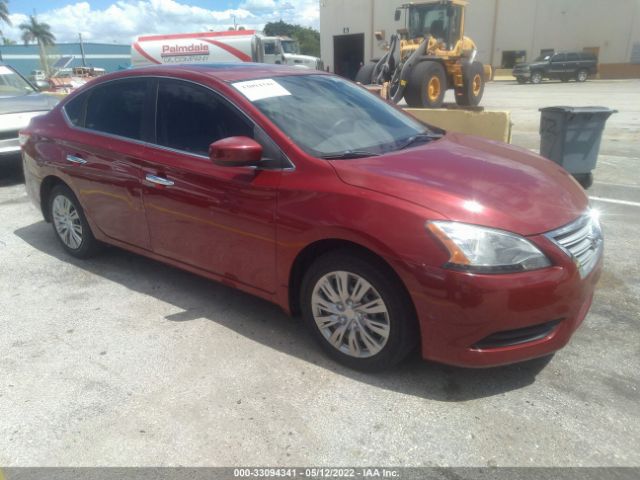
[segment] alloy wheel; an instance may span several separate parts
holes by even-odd
[[[83,229],[79,213],[72,201],[63,195],[57,195],[52,202],[52,219],[57,233],[64,244],[70,249],[77,250],[82,245],[83,239]]]
[[[324,337],[334,348],[347,355],[357,358],[366,358],[374,356],[382,350],[389,339],[390,331],[389,311],[378,291],[364,278],[354,273],[343,271],[335,271],[326,274],[317,281],[312,294],[312,312],[316,325]]]

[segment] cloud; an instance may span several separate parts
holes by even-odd
[[[77,2],[58,8],[38,13],[38,20],[48,23],[58,42],[75,42],[81,32],[85,41],[116,43],[130,43],[133,37],[143,34],[189,32],[212,30],[226,30],[235,23],[250,29],[262,29],[265,23],[279,20],[319,28],[318,0],[300,0],[293,3],[283,0],[245,0],[236,9],[213,10],[191,5],[174,0],[118,0],[103,9],[95,9],[87,2]],[[2,32],[7,37],[20,42],[21,34],[18,25],[27,20],[27,15],[21,14],[10,15],[13,26],[3,25]]]

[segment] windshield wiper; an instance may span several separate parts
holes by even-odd
[[[378,153],[361,150],[346,150],[346,151],[328,154],[319,156],[324,159],[350,159],[380,156],[380,154]]]
[[[442,138],[442,135],[434,133],[423,133],[417,134],[412,136],[405,140],[405,142],[398,147],[398,151],[399,150],[405,149],[417,143],[428,142],[437,139]]]

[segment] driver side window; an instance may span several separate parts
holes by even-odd
[[[218,140],[233,136],[247,136],[253,138],[253,126],[227,103],[208,89],[194,84],[177,80],[161,79],[158,86],[156,129],[156,144],[189,153],[207,156],[210,144]]]

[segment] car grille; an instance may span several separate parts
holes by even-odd
[[[589,275],[595,266],[603,251],[603,237],[601,228],[597,219],[590,215],[585,215],[568,225],[548,233],[546,236],[559,246],[564,252],[572,258],[578,268],[582,279]]]

